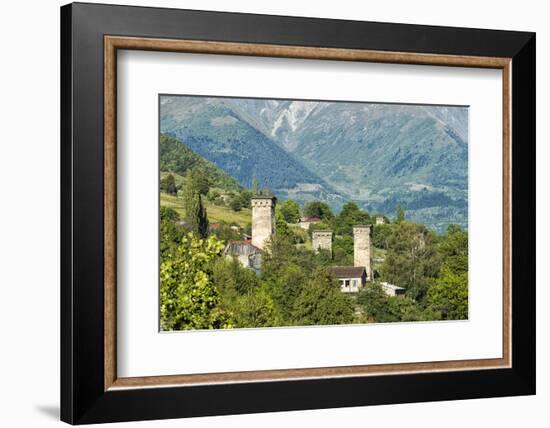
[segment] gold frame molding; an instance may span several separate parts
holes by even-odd
[[[292,46],[168,39],[104,36],[104,390],[134,388],[283,380],[314,378],[356,377],[360,376],[505,368],[511,367],[511,338],[512,333],[511,304],[511,209],[511,190],[512,176],[511,153],[511,58],[446,55]],[[116,317],[116,191],[117,185],[116,152],[116,123],[117,49],[271,57],[428,65],[502,69],[503,89],[503,250],[503,321],[502,325],[503,343],[502,358],[373,365],[254,371],[117,378],[116,355],[117,330]]]

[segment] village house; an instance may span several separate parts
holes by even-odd
[[[224,250],[223,255],[229,258],[236,259],[244,267],[253,269],[259,272],[261,264],[261,251],[259,248],[252,244],[252,240],[233,240],[229,242]]]
[[[341,291],[345,293],[352,293],[360,291],[360,289],[364,287],[366,282],[366,272],[365,268],[361,266],[357,267],[353,266],[347,266],[343,267],[330,267],[329,271],[339,282]]]

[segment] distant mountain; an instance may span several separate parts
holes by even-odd
[[[233,108],[219,99],[192,97],[161,97],[161,133],[176,139],[198,154],[204,157],[239,181],[243,185],[250,188],[254,176],[260,187],[269,187],[278,196],[283,198],[291,197],[301,202],[317,199],[327,200],[331,203],[342,203],[344,198],[336,192],[321,178],[305,166],[291,154],[254,126]]]
[[[193,152],[190,148],[173,138],[160,134],[160,172],[166,172],[175,173],[181,176],[185,176],[188,170],[195,169],[201,170],[209,177],[213,186],[230,191],[239,191],[243,189],[240,183],[234,178],[203,157]]]
[[[319,105],[309,113],[307,120],[293,133],[287,136],[286,147],[337,190],[370,210],[392,214],[398,202],[403,206],[409,218],[429,224],[439,230],[451,221],[467,227],[467,186],[468,180],[467,109],[457,109],[446,114],[442,107],[434,113],[433,107],[404,105],[331,103]]]
[[[161,130],[177,138],[249,187],[252,174],[282,197],[290,196],[302,202],[313,197],[326,200],[337,210],[345,200],[354,200],[369,211],[392,215],[398,203],[404,207],[407,217],[440,230],[452,222],[467,227],[468,109],[460,107],[250,99],[187,97],[161,97]]]

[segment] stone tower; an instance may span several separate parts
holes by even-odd
[[[276,202],[276,198],[269,196],[256,196],[251,198],[252,214],[252,244],[257,247],[263,250],[267,240],[275,233],[275,214],[274,216]]]
[[[320,249],[329,251],[332,256],[332,238],[333,232],[329,230],[318,230],[312,232],[312,242],[313,250],[317,253]]]
[[[354,266],[359,267],[365,267],[367,278],[370,282],[373,278],[372,263],[373,252],[372,241],[372,229],[370,225],[358,225],[353,227],[354,247]]]

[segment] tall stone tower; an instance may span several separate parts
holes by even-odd
[[[276,198],[269,196],[256,196],[251,198],[252,214],[252,244],[257,247],[263,250],[267,241],[275,232],[275,214],[274,216],[276,202]]]
[[[370,225],[358,225],[353,227],[354,245],[354,266],[359,267],[357,266],[365,267],[367,278],[370,282],[373,278],[372,263],[373,252],[372,241],[372,229]]]
[[[332,257],[332,238],[333,232],[329,230],[318,230],[312,232],[312,242],[313,250],[317,253],[320,249],[329,251]]]

